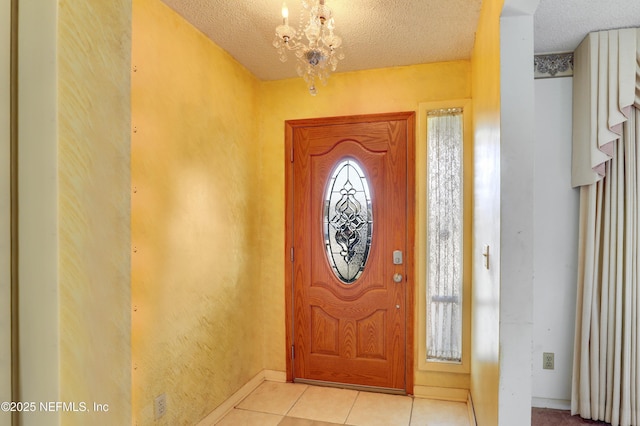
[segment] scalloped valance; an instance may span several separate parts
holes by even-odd
[[[602,179],[605,175],[605,163],[612,158],[612,143],[618,139],[622,131],[622,125],[628,118],[633,106],[640,108],[640,28],[630,28],[589,33],[574,52],[573,101],[573,137],[572,186],[590,185]]]

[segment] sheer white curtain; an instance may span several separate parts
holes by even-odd
[[[432,110],[427,113],[427,148],[428,154],[427,197],[428,201],[427,214],[428,227],[427,242],[428,259],[427,284],[427,360],[460,362],[462,355],[462,291],[463,267],[463,113],[461,108]]]
[[[606,421],[616,426],[640,425],[640,294],[638,274],[640,263],[639,239],[640,227],[638,156],[640,137],[640,29],[622,29],[589,34],[574,53],[574,95],[572,180],[574,186],[580,186],[580,224],[578,285],[572,395],[572,413],[586,418]]]

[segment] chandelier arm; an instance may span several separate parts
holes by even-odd
[[[325,5],[325,0],[300,0],[302,4],[302,9],[300,13],[297,31],[288,25],[288,10],[283,3],[283,24],[276,28],[276,37],[273,44],[283,62],[287,60],[286,51],[295,51],[297,72],[306,82],[311,95],[316,95],[317,91],[316,84],[317,79],[325,86],[331,72],[335,72],[339,61],[345,58],[341,51],[342,39],[334,33],[335,23],[331,9]]]

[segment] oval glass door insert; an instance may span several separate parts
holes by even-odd
[[[327,257],[332,270],[338,279],[347,285],[355,282],[361,275],[365,267],[371,246],[373,225],[372,204],[368,181],[361,167],[355,159],[344,159],[334,168],[327,184],[324,203],[323,222],[325,245]]]

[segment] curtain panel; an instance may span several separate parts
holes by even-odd
[[[572,413],[590,419],[606,421],[616,426],[640,426],[640,297],[638,271],[640,264],[639,234],[640,218],[639,198],[640,178],[638,171],[640,132],[640,29],[623,29],[590,33],[574,53],[573,146],[572,185],[580,187],[580,204],[578,281],[572,393]]]

